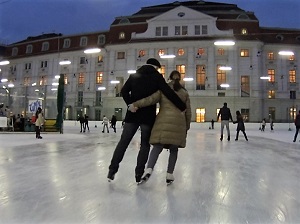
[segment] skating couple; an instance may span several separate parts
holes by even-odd
[[[247,142],[248,140],[247,136],[245,132],[245,127],[242,115],[241,115],[240,111],[236,111],[236,121],[233,121],[233,120],[230,109],[227,107],[227,103],[226,102],[222,105],[224,106],[219,110],[218,116],[217,114],[217,119],[218,121],[220,116],[221,118],[221,134],[220,141],[224,140],[223,139],[223,135],[224,127],[226,127],[227,131],[227,140],[230,141],[230,137],[229,120],[231,120],[235,125],[237,122],[236,136],[235,141],[238,141],[239,132],[242,131]]]
[[[177,71],[173,71],[170,76],[171,83],[167,84],[162,75],[156,70],[162,66],[156,59],[152,58],[147,60],[147,64],[138,69],[136,73],[131,75],[124,85],[121,91],[124,100],[128,106],[128,110],[125,117],[125,122],[120,140],[113,154],[107,177],[109,181],[113,180],[119,168],[119,164],[122,160],[126,150],[137,130],[141,128],[141,140],[140,149],[137,158],[137,164],[135,170],[135,179],[138,184],[147,181],[151,175],[156,162],[161,151],[166,147],[170,149],[169,161],[166,178],[168,184],[174,181],[173,173],[177,159],[178,152],[178,148],[185,147],[187,130],[189,130],[191,117],[191,112],[189,96],[186,90],[180,84],[180,73]],[[156,117],[156,103],[160,102],[160,111]],[[148,159],[150,148],[151,143],[153,148]],[[146,172],[145,166],[148,160]],[[161,136],[164,136],[162,140]]]

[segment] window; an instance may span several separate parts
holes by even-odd
[[[175,26],[175,34],[176,36],[181,35],[188,35],[188,26]]]
[[[241,76],[241,97],[250,97],[250,81],[249,76]]]
[[[208,29],[207,25],[202,25],[202,33],[203,35],[207,35],[208,33]]]
[[[289,82],[292,83],[296,83],[296,70],[289,70]]]
[[[225,49],[221,48],[218,48],[217,53],[220,57],[221,56],[225,55]]]
[[[223,70],[218,69],[222,66],[221,65],[217,65],[217,90],[223,90],[227,88],[221,87],[221,83],[222,84],[226,83],[226,72]]]
[[[269,107],[268,112],[269,110],[269,118],[272,118],[274,122],[275,119],[275,116],[276,108],[274,107]]]
[[[164,36],[168,36],[168,27],[163,27],[163,30],[162,35]]]
[[[40,86],[47,85],[47,76],[40,76],[39,79],[39,84]]]
[[[185,52],[183,48],[178,49],[178,52],[177,52],[179,56],[183,56]]]
[[[64,74],[64,84],[67,85],[68,83],[68,78],[67,74]]]
[[[182,26],[182,35],[188,35],[188,26]]]
[[[240,54],[241,57],[249,57],[249,50],[247,49],[241,49]]]
[[[186,70],[186,66],[182,64],[183,65],[176,65],[176,69],[181,75],[181,82],[180,82],[184,87],[184,83],[183,79],[185,78]]]
[[[293,61],[295,60],[295,55],[290,55],[288,59],[288,60]]]
[[[98,71],[96,74],[96,84],[102,84],[103,82],[103,72]]]
[[[242,28],[241,33],[243,35],[247,35],[248,34],[248,30],[246,28]]]
[[[12,56],[17,56],[18,54],[18,49],[19,48],[15,47],[13,48],[12,49]]]
[[[161,56],[161,55],[165,55],[165,50],[163,49],[159,49],[158,51],[158,55]]]
[[[26,54],[28,54],[32,53],[33,47],[32,45],[27,45],[26,48]]]
[[[203,65],[196,65],[196,90],[205,90],[205,86],[206,76],[205,66]]]
[[[96,91],[96,96],[95,105],[97,106],[101,106],[101,91]]]
[[[175,26],[175,35],[180,35],[180,26]]]
[[[162,35],[161,31],[161,27],[156,27],[156,31],[155,36],[161,36]]]
[[[84,57],[80,57],[80,64],[87,64],[87,59]]]
[[[25,86],[29,86],[31,82],[31,78],[29,77],[24,77],[23,85]]]
[[[164,78],[165,78],[165,71],[166,73],[165,65],[161,65],[161,68],[158,69],[158,72],[161,73]]]
[[[139,57],[144,57],[146,55],[146,51],[144,50],[140,50],[138,56]]]
[[[78,101],[77,106],[83,106],[83,91],[78,91],[77,99]]]
[[[205,49],[203,48],[199,48],[197,51],[197,55],[201,55],[200,56],[205,54]]]
[[[275,90],[269,90],[268,93],[268,98],[270,99],[274,99],[275,97]]]
[[[41,68],[45,68],[49,66],[48,65],[47,61],[41,61]]]
[[[80,40],[80,46],[87,46],[87,37],[81,37]]]
[[[98,44],[100,45],[105,44],[106,39],[105,36],[106,35],[101,34],[103,35],[99,35],[98,38]]]
[[[117,59],[125,59],[125,52],[117,52]]]
[[[294,90],[290,91],[290,99],[296,99],[296,92],[297,91]]]
[[[25,70],[30,70],[31,68],[31,63],[25,63]]]
[[[120,32],[119,35],[119,39],[125,39],[125,33],[124,32]]]
[[[97,57],[97,62],[99,63],[103,62],[103,57],[104,56],[100,55]]]
[[[49,42],[43,42],[42,45],[42,51],[48,51],[49,49]]]
[[[79,73],[78,81],[78,85],[83,85],[85,81],[85,74],[83,73]]]
[[[200,35],[201,34],[200,29],[200,25],[195,25],[195,35]]]
[[[244,122],[248,122],[249,120],[250,110],[248,109],[241,109],[241,114],[243,118]]]
[[[270,82],[275,82],[275,70],[273,69],[268,69],[267,73],[268,71],[268,76],[271,78],[267,81]]]
[[[297,114],[297,110],[296,107],[290,107],[289,110],[290,113],[289,114],[290,119],[289,120],[293,122],[295,119]]]
[[[205,122],[205,108],[197,108],[196,111],[196,122]]]
[[[270,60],[274,60],[275,58],[274,57],[274,53],[272,52],[268,52],[267,55],[267,59]]]
[[[69,39],[64,39],[63,48],[69,48],[71,43],[71,40]]]

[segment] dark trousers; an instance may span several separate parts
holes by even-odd
[[[122,160],[126,151],[127,148],[139,127],[141,128],[141,140],[140,149],[137,158],[137,164],[135,170],[135,174],[138,175],[142,175],[144,172],[146,162],[147,162],[150,149],[149,138],[150,140],[151,131],[152,127],[151,125],[132,123],[125,123],[123,129],[121,136],[121,138],[115,149],[111,162],[109,169],[115,173],[117,172],[119,168],[119,164]]]
[[[84,123],[80,123],[80,132],[82,132],[82,130],[86,130],[84,128]]]
[[[89,126],[87,122],[84,124],[84,132],[85,132],[87,128],[89,132]]]
[[[40,137],[40,126],[36,126],[35,128],[36,134],[36,138]]]
[[[116,124],[111,124],[112,129],[113,127],[114,132],[116,132]]]
[[[296,130],[294,138],[294,143],[296,141],[300,127],[300,126],[296,126]]]
[[[247,136],[244,130],[238,130],[237,131],[236,136],[236,140],[238,140],[239,132],[240,131],[242,132],[246,140],[247,140]]]

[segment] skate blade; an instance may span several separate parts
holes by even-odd
[[[174,181],[169,181],[171,182],[167,182],[167,186],[171,185]]]

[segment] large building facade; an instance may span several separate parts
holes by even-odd
[[[259,22],[253,12],[246,11],[233,4],[199,1],[176,2],[142,8],[136,13],[129,16],[116,17],[109,30],[65,36],[61,34],[46,34],[35,37],[29,37],[23,41],[6,46],[1,60],[9,60],[11,64],[1,66],[1,79],[6,78],[13,87],[0,90],[0,101],[9,106],[15,114],[31,114],[30,106],[40,99],[46,117],[56,118],[56,90],[52,86],[56,75],[65,74],[65,119],[76,119],[79,113],[88,114],[91,120],[101,120],[103,115],[110,116],[115,114],[119,120],[123,119],[127,108],[120,93],[121,88],[131,72],[146,63],[147,58],[155,57],[162,63],[161,74],[167,79],[172,70],[179,70],[184,79],[182,83],[190,94],[192,111],[192,121],[205,122],[216,118],[219,109],[226,101],[233,112],[240,110],[246,121],[255,122],[271,118],[277,122],[292,121],[300,108],[299,93],[300,78],[297,73],[300,64],[296,57],[300,54],[300,30],[279,28],[265,28],[259,26]],[[101,48],[100,52],[88,54],[83,51],[90,48]],[[221,41],[232,41],[231,46],[226,43]],[[279,52],[289,52],[289,54],[279,54]]]

